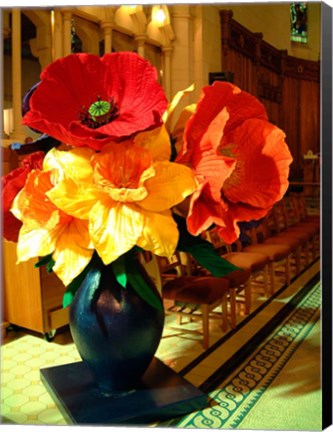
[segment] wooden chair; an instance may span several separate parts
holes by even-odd
[[[277,214],[277,208],[273,208],[273,210],[263,219],[262,224],[262,228],[264,233],[263,244],[280,244],[289,246],[292,250],[292,255],[295,259],[295,271],[296,275],[300,274],[302,265],[301,266],[301,262],[302,252],[304,248],[307,253],[307,244],[306,239],[301,238],[296,236],[289,235],[279,230],[279,224]]]
[[[287,236],[291,238],[296,238],[300,240],[302,244],[302,250],[304,255],[306,268],[310,262],[310,251],[312,251],[312,255],[314,260],[314,255],[313,251],[314,245],[314,236],[316,235],[315,230],[311,229],[305,229],[301,227],[294,224],[294,216],[291,215],[292,209],[286,198],[275,204],[274,208],[275,226],[279,236],[280,235]]]
[[[251,273],[250,284],[257,279],[258,275],[263,275],[263,287],[266,298],[269,296],[269,282],[268,278],[269,262],[269,258],[261,253],[248,252],[244,252],[242,244],[239,239],[231,245],[224,242],[218,234],[216,228],[213,228],[205,232],[207,238],[214,246],[223,258],[238,267],[244,269],[248,269]],[[249,310],[251,306],[250,303],[248,306]]]
[[[209,346],[210,333],[209,328],[209,319],[217,319],[221,320],[221,326],[224,333],[228,330],[227,311],[227,298],[229,287],[229,281],[223,278],[218,278],[210,276],[189,276],[184,274],[184,266],[180,259],[180,255],[177,253],[169,260],[165,258],[158,257],[152,254],[144,253],[141,261],[159,289],[164,300],[172,301],[172,305],[167,307],[166,312],[175,315],[179,318],[179,324],[182,324],[181,318],[186,316],[190,320],[202,320],[202,331],[199,332],[203,337],[203,346],[206,350]],[[190,333],[199,333],[195,330],[189,329],[183,326],[181,332]],[[213,311],[221,306],[221,313]]]
[[[230,322],[231,328],[235,328],[237,323],[236,314],[237,316],[237,304],[241,301],[243,301],[245,306],[245,314],[249,314],[251,307],[251,280],[250,282],[251,272],[249,268],[239,266],[239,269],[233,271],[223,276],[229,283],[229,287],[230,317]],[[203,267],[191,256],[187,254],[188,265],[187,266],[191,275],[200,276],[211,276],[211,273],[207,269]],[[244,293],[244,299],[241,297]]]
[[[320,215],[308,215],[306,206],[305,199],[302,195],[290,195],[283,200],[284,211],[286,215],[286,221],[287,229],[291,232],[305,232],[309,234],[311,239],[310,242],[310,247],[312,254],[314,260],[320,253]]]
[[[273,294],[275,290],[275,277],[277,269],[277,265],[284,265],[285,284],[289,285],[291,280],[290,267],[290,260],[293,253],[292,247],[286,244],[265,244],[262,242],[266,239],[264,234],[266,234],[264,225],[260,224],[258,227],[254,227],[250,228],[247,232],[251,240],[252,245],[244,247],[244,252],[250,252],[261,253],[269,258],[270,282],[270,286],[271,294]]]
[[[308,212],[308,208],[306,204],[305,196],[302,194],[292,194],[287,197],[287,198],[295,207],[296,212],[297,210],[297,220],[294,222],[300,222],[298,221],[309,223],[307,222],[315,223],[318,229],[319,227],[320,229],[320,215],[318,214],[311,214],[311,216]]]

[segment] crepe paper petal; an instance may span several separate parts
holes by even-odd
[[[189,232],[193,235],[198,235],[203,231],[208,229],[213,224],[225,226],[224,216],[228,206],[221,200],[217,202],[212,196],[208,182],[201,184],[197,191],[192,195],[190,207],[187,219],[187,225]]]
[[[179,233],[175,222],[170,211],[166,211],[162,213],[156,213],[147,211],[143,211],[144,223],[142,234],[138,239],[136,244],[143,249],[151,252],[157,255],[162,256],[171,257],[175,250],[177,245]]]
[[[197,109],[194,115],[191,117],[186,126],[184,146],[182,150],[181,154],[189,153],[190,155],[195,149],[197,144],[200,140],[212,121],[217,115],[221,111],[226,108],[230,116],[225,128],[224,134],[235,128],[248,118],[257,118],[267,120],[267,114],[265,108],[259,100],[250,94],[240,89],[231,83],[215,81],[212,86],[207,86],[202,89],[202,96],[197,105]]]
[[[109,264],[128,251],[136,244],[137,240],[141,235],[144,224],[144,217],[141,212],[140,208],[135,205],[127,203],[126,204],[113,202],[111,206],[109,200],[97,202],[91,210],[89,227],[90,235],[97,253],[101,258],[104,264]]]
[[[285,136],[283,132],[267,121],[267,116],[264,106],[254,97],[229,83],[216,82],[211,86],[205,87],[195,113],[187,122],[184,134],[184,146],[175,161],[191,166],[202,186],[191,196],[191,203],[187,218],[188,229],[192,234],[197,235],[214,223],[219,227],[219,233],[228,244],[235,240],[240,233],[238,222],[254,220],[264,217],[273,204],[282,198],[288,187],[289,166],[292,160],[290,152],[284,140]]]
[[[20,231],[17,246],[17,262],[23,262],[27,261],[32,258],[37,257],[41,257],[46,256],[50,254],[54,251],[57,240],[61,232],[62,228],[60,225],[51,230],[41,228],[35,229],[28,229],[23,225]]]
[[[27,178],[24,188],[20,191],[13,202],[11,210],[14,215],[23,222],[25,222],[29,219],[35,223],[35,226],[44,226],[55,220],[54,212],[58,210],[44,194],[53,187],[50,179],[51,175],[50,172],[35,171],[31,171]]]
[[[185,89],[180,91],[175,94],[172,100],[169,104],[166,111],[164,113],[162,117],[166,128],[170,134],[170,126],[173,120],[173,117],[175,110],[179,104],[182,99],[190,93],[194,91],[194,84],[191,84],[190,86]]]
[[[141,186],[141,175],[152,165],[152,159],[149,151],[138,146],[134,145],[132,141],[126,141],[115,146],[109,145],[101,152],[96,154],[92,159],[92,166],[94,170],[94,182],[100,186],[107,188],[119,188],[134,189]]]
[[[169,162],[157,162],[154,164],[155,172],[155,176],[148,179],[144,184],[148,192],[148,196],[137,203],[143,208],[147,210],[159,212],[169,209],[182,201],[196,189],[197,185],[193,171],[189,168],[183,165]]]
[[[24,185],[29,172],[23,168],[17,168],[6,176],[2,177],[2,207],[3,229],[3,236],[7,241],[17,242],[19,231],[22,225],[21,221],[10,212],[13,201],[17,195]]]
[[[161,161],[165,160],[169,161],[171,156],[171,148],[170,137],[164,125],[160,126],[162,127],[156,128],[150,131],[138,133],[133,140],[135,144],[149,150],[153,160],[156,161]]]
[[[8,212],[11,206],[14,199],[18,193],[23,187],[25,183],[30,170],[28,171],[22,167],[14,170],[6,176],[2,177],[2,208],[3,212]]]
[[[224,129],[230,117],[226,108],[222,109],[212,120],[207,129],[204,133],[201,140],[200,145],[201,152],[202,151],[213,149],[215,153],[220,143],[224,133]]]
[[[38,151],[33,153],[32,153],[27,156],[23,159],[22,158],[21,164],[24,168],[28,168],[29,170],[36,169],[34,170],[42,169],[42,166],[45,155],[43,151]]]
[[[59,176],[55,177],[55,182],[59,181],[61,177],[64,173],[73,179],[78,182],[91,182],[93,177],[93,171],[90,160],[95,153],[93,150],[86,148],[78,148],[68,151],[64,151],[53,149],[46,154],[43,164],[43,169],[46,171],[50,170],[60,171]]]
[[[138,269],[137,264],[134,257],[130,254],[126,254],[126,272],[129,284],[131,285],[141,298],[142,298],[149,304],[159,310],[163,310],[163,304],[160,297],[157,296],[144,278]]]
[[[73,218],[60,210],[47,198],[46,192],[52,188],[52,184],[50,180],[51,176],[51,172],[32,171],[28,176],[25,187],[19,192],[14,201],[11,210],[15,217],[16,217],[22,221],[26,230],[34,230],[43,229],[51,231],[59,226],[65,226]]]
[[[224,129],[229,119],[229,112],[224,107],[215,117],[211,119],[211,122],[201,136],[200,140],[196,142],[195,147],[192,147],[192,152],[183,151],[188,148],[187,146],[187,140],[191,140],[189,129],[190,121],[186,124],[184,135],[184,147],[176,159],[176,162],[188,164],[201,173],[200,169],[196,166],[200,161],[205,161],[206,155],[210,154],[211,156],[216,157],[217,150],[223,136]],[[216,174],[215,170],[214,174]]]
[[[190,165],[193,169],[197,176],[204,179],[203,181],[208,183],[212,197],[217,202],[221,201],[221,191],[225,182],[232,174],[236,167],[236,161],[235,159],[223,156],[216,153],[215,149],[213,149],[210,142],[205,139],[206,135],[205,134],[198,148],[198,152],[192,154]]]
[[[256,119],[249,119],[227,136],[229,142],[235,143],[234,151],[237,162],[235,169],[232,174],[226,181],[223,186],[223,193],[228,200],[236,203],[240,202],[259,208],[265,208],[271,206],[282,198],[288,187],[289,166],[292,161],[292,156],[285,142],[285,133],[274,125],[265,121]],[[219,147],[223,153],[224,146]]]
[[[196,104],[191,104],[183,109],[180,114],[176,123],[172,129],[171,132],[172,140],[173,140],[177,155],[180,154],[184,144],[183,137],[185,129],[185,127],[189,119],[191,118],[195,111],[197,106]]]
[[[228,118],[228,113],[223,109],[213,120],[202,137],[200,143],[197,144],[197,151],[193,153],[188,161],[186,156],[175,159],[180,163],[189,163],[197,175],[201,177],[208,183],[212,197],[218,203],[221,199],[221,192],[223,184],[231,175],[236,165],[236,161],[235,159],[220,155],[216,151],[222,136],[224,126]]]
[[[69,145],[88,147],[99,150],[111,141],[118,141],[138,132],[162,125],[161,117],[167,107],[167,101],[162,87],[158,84],[156,69],[146,60],[135,53],[127,52],[109,53],[101,57],[92,54],[80,53],[70,55],[55,61],[44,69],[41,75],[41,81],[29,100],[30,109],[23,118],[23,124],[47,134]],[[103,123],[98,123],[87,113],[90,105],[99,100],[109,102],[113,107],[112,116]],[[88,115],[88,122],[84,119]]]
[[[91,258],[93,251],[88,229],[88,221],[75,220],[72,216],[66,214],[56,207],[48,198],[46,194],[53,186],[50,180],[51,172],[32,171],[29,175],[25,186],[15,198],[12,210],[15,215],[21,217],[23,224],[18,239],[17,252],[19,261],[24,261],[37,256],[46,256],[52,253],[55,261],[53,271],[67,284],[82,271]]]
[[[46,193],[47,196],[53,204],[67,214],[80,219],[89,219],[90,212],[96,201],[104,199],[109,196],[108,195],[91,183],[79,183],[67,177],[66,177],[53,188]]]
[[[91,260],[94,251],[92,248],[88,248],[90,244],[90,240],[88,228],[88,221],[82,221],[73,219],[72,222],[66,225],[61,232],[57,241],[55,250],[53,254],[53,258],[55,261],[55,265],[53,266],[53,270],[66,286],[76,277],[81,273]]]
[[[239,222],[248,222],[252,220],[258,220],[266,216],[266,215],[272,207],[258,208],[250,206],[240,203],[234,204],[230,202],[228,204],[228,210],[224,216],[224,226],[217,226],[217,232],[226,243],[230,244],[236,241],[240,235],[240,231]]]
[[[19,234],[19,232],[22,226],[22,222],[15,217],[12,213],[8,212],[7,212],[3,214],[3,218],[2,223],[3,233],[2,233],[5,240],[12,242],[17,243]]]
[[[6,175],[2,176],[2,205],[3,227],[3,236],[7,241],[17,242],[19,231],[22,225],[22,224],[10,211],[13,201],[25,184],[29,173],[34,169],[41,169],[44,156],[44,153],[40,152],[36,152],[23,159],[21,163],[22,166],[13,170]]]

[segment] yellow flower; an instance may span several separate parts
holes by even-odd
[[[79,275],[89,262],[94,252],[90,241],[87,221],[78,219],[65,213],[55,206],[46,195],[49,190],[53,188],[52,175],[51,171],[44,172],[39,170],[34,170],[30,174],[24,187],[15,198],[11,211],[23,224],[19,234],[17,249],[18,262],[26,261],[34,257],[42,257],[51,254],[55,262],[53,270],[66,286]]]
[[[100,153],[93,154],[88,150],[79,148],[66,154],[54,149],[48,153],[46,164],[49,168],[63,166],[64,170],[57,185],[46,194],[56,206],[66,213],[76,218],[88,220],[90,237],[97,252],[105,264],[109,264],[136,245],[161,256],[171,256],[178,243],[178,228],[172,217],[170,209],[182,201],[196,189],[196,182],[192,170],[182,165],[163,160],[162,155],[169,156],[165,149],[169,143],[167,135],[162,129],[149,132],[133,141],[126,141],[122,143],[112,143],[104,147]],[[71,160],[76,169],[67,170],[65,158]],[[165,150],[157,151],[155,146],[159,145]],[[80,162],[75,163],[76,157]]]

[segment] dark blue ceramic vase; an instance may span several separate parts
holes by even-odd
[[[95,260],[79,289],[70,307],[70,327],[73,340],[82,359],[93,372],[98,389],[106,394],[115,394],[124,392],[134,389],[138,386],[143,375],[151,362],[158,347],[162,333],[164,322],[164,309],[149,305],[128,282],[125,288],[119,284],[115,276],[111,265],[106,266],[99,260]],[[156,288],[140,263],[135,259],[138,270],[153,292],[160,298]]]

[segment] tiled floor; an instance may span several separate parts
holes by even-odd
[[[81,360],[80,359],[67,328],[57,333],[53,342],[46,342],[41,335],[25,332],[9,331],[1,349],[1,413],[3,422],[32,425],[66,425],[65,420],[46,389],[40,381],[39,368],[65,364]],[[238,323],[247,322],[235,335],[229,338],[210,354],[184,374],[185,378],[193,384],[198,386],[241,347],[273,314],[287,302],[289,297],[295,293],[315,274],[320,270],[318,261],[295,280],[283,294],[270,303],[259,313],[250,320],[244,316],[242,304],[238,312]],[[169,329],[170,323],[175,324],[175,318],[167,315],[165,329],[156,356],[177,372],[182,371],[188,365],[204,353],[200,336]],[[263,295],[261,285],[257,284],[253,288],[252,310],[254,311],[266,301]],[[210,335],[212,345],[224,336],[217,321],[212,321]],[[277,278],[276,290],[283,285],[282,279]],[[201,325],[194,322],[191,326]]]

